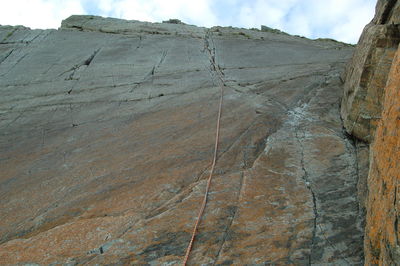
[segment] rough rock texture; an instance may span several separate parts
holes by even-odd
[[[359,169],[364,169],[359,173],[358,192],[360,200],[360,210],[366,213],[366,221],[364,247],[366,265],[400,265],[400,251],[398,218],[400,214],[399,210],[400,148],[400,51],[398,44],[400,39],[400,0],[381,0],[377,3],[375,16],[371,23],[366,26],[355,51],[354,55],[345,72],[345,90],[342,105],[341,112],[346,130],[357,138],[373,144],[369,150],[369,164],[367,157],[368,149],[365,144],[359,142],[355,139],[358,147],[364,146],[361,150],[357,149]],[[369,169],[367,179],[365,172]]]
[[[369,195],[367,207],[367,222],[365,240],[366,260],[366,264],[397,265],[400,263],[400,230],[399,226],[400,206],[400,114],[400,46],[393,62],[385,92],[384,109],[382,115],[382,119],[377,130],[374,143],[371,149],[371,158],[369,177],[368,181]]]
[[[346,130],[351,134],[364,141],[371,143],[382,109],[382,103],[384,95],[384,88],[386,84],[387,78],[393,58],[400,40],[400,1],[396,0],[382,0],[377,2],[375,18],[366,26],[361,36],[351,62],[347,65],[344,77],[345,82],[344,89],[344,96],[342,102],[341,112]]]
[[[181,263],[203,194],[212,155],[218,99],[216,64],[222,71],[225,85],[219,157],[208,204],[195,242],[190,264],[226,264],[245,265],[284,264],[307,265],[312,264],[359,265],[363,263],[362,238],[362,212],[357,201],[357,181],[360,174],[355,145],[343,134],[339,106],[342,89],[339,76],[353,51],[353,47],[330,41],[313,41],[282,34],[221,27],[208,29],[172,23],[156,24],[79,16],[74,16],[64,21],[60,30],[31,30],[24,28],[0,27],[0,157],[0,264],[117,264],[152,265]]]

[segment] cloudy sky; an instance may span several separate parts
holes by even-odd
[[[280,29],[289,33],[305,36],[311,38],[326,37],[350,43],[356,43],[363,28],[373,17],[376,0],[48,0],[47,0],[0,0],[1,5],[0,14],[0,25],[22,25],[34,28],[56,28],[60,26],[61,20],[73,14],[87,14],[128,19],[156,22],[176,17],[186,23],[208,27],[217,25],[249,28],[253,27],[258,28],[262,25]]]

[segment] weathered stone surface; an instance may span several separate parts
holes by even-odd
[[[400,194],[400,166],[399,162],[400,158],[400,92],[399,88],[400,84],[400,48],[399,48],[394,59],[385,90],[385,94],[384,107],[382,115],[382,119],[377,130],[374,142],[371,149],[371,156],[370,169],[368,182],[369,194],[367,209],[367,222],[365,240],[366,260],[366,264],[393,265],[398,265],[400,262],[400,230],[398,222],[400,214]]]
[[[354,138],[356,148],[357,158],[358,181],[357,188],[360,212],[360,219],[364,219],[366,214],[367,208],[368,191],[368,187],[367,183],[368,181],[369,165],[369,145],[365,143],[361,142]],[[363,228],[365,227],[365,220],[362,220]]]
[[[396,0],[378,0],[377,3],[376,8],[375,15],[372,21],[375,24],[399,24],[400,22],[400,16],[399,18],[400,10],[400,1]]]
[[[339,75],[353,50],[350,46],[328,41],[313,41],[282,34],[221,27],[208,29],[179,24],[155,24],[89,17],[75,16],[63,22],[62,30],[33,31],[25,28],[0,28],[0,39],[8,38],[0,46],[0,151],[0,183],[0,264],[117,264],[152,265],[181,263],[204,191],[205,183],[211,160],[218,103],[217,77],[212,63],[218,64],[224,75],[225,87],[219,157],[209,199],[190,260],[191,264],[234,264],[238,265],[291,264],[299,265],[320,264],[362,264],[362,220],[356,196],[358,175],[356,147],[344,135],[339,113],[339,100],[342,90]]]
[[[346,67],[344,91],[344,96],[342,100],[341,114],[343,118],[345,127],[348,132],[360,139],[369,143],[372,141],[376,127],[379,121],[382,108],[382,102],[384,95],[384,89],[392,61],[398,45],[400,41],[400,25],[399,23],[400,11],[399,7],[400,1],[394,0],[383,0],[377,2],[376,14],[371,23],[366,26],[361,36],[351,62]]]
[[[115,34],[131,35],[134,34],[143,34],[183,36],[199,37],[200,38],[204,36],[205,28],[198,27],[191,25],[176,23],[168,23],[168,21],[161,23],[156,23],[144,22],[133,20],[124,20],[112,18],[105,18],[97,16],[84,16],[74,15],[61,22],[61,29],[72,29],[82,31],[91,31]]]
[[[365,265],[398,265],[400,261],[399,231],[398,222],[399,213],[397,209],[399,205],[398,198],[400,171],[400,147],[399,136],[400,122],[399,118],[400,102],[399,88],[400,80],[400,51],[398,47],[400,36],[400,0],[381,0],[377,2],[375,18],[365,28],[353,57],[345,73],[345,91],[342,103],[341,112],[346,130],[358,138],[367,142],[374,142],[370,150],[368,167],[366,158],[367,148],[362,148],[358,153],[358,166],[363,172],[359,172],[358,192],[360,200],[360,210],[366,213],[366,221],[364,245],[365,249]],[[368,179],[364,179],[366,169],[369,169]]]

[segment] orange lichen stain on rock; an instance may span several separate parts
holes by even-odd
[[[382,119],[376,132],[374,143],[371,150],[369,179],[368,181],[369,193],[366,233],[365,241],[366,257],[366,264],[392,265],[400,260],[400,248],[399,244],[400,238],[398,221],[400,213],[400,204],[399,200],[400,184],[400,166],[399,162],[400,156],[400,47],[393,61],[387,84],[385,91],[385,97],[384,108],[382,114]]]
[[[1,222],[0,231],[5,237],[0,247],[0,265],[24,263],[62,264],[71,263],[71,258],[76,263],[104,264],[121,262],[142,265],[152,261],[159,263],[181,260],[190,237],[190,233],[204,192],[205,180],[208,173],[215,130],[215,108],[209,108],[210,99],[206,97],[191,103],[145,113],[119,127],[118,130],[104,129],[81,135],[66,146],[58,147],[63,142],[59,140],[47,143],[42,149],[33,146],[31,153],[26,154],[21,151],[11,151],[15,171],[7,172],[7,178],[21,175],[21,171],[36,170],[24,177],[25,185],[13,189],[13,198],[19,199],[5,203],[6,217]],[[224,103],[226,113],[222,120],[224,126],[221,138],[220,154],[210,200],[199,237],[199,258],[208,257],[211,262],[219,251],[221,239],[225,237],[227,228],[237,208],[237,201],[243,177],[239,173],[245,168],[250,167],[263,148],[262,141],[267,133],[275,130],[275,120],[266,115],[256,114],[249,102],[226,99]],[[38,167],[43,156],[55,168],[51,172]],[[60,133],[59,139],[68,139],[79,127]],[[27,164],[24,168],[18,167],[21,160]],[[102,255],[99,249],[104,246]]]
[[[290,161],[292,154],[283,148],[273,149],[267,153],[263,153],[256,161],[254,167],[244,172],[239,198],[239,206],[235,214],[235,218],[230,227],[216,263],[227,263],[231,257],[236,257],[235,262],[241,265],[254,265],[264,263],[268,261],[286,264],[298,260],[307,260],[309,243],[312,236],[310,225],[314,219],[311,196],[302,180],[296,178],[293,174],[296,167],[290,165],[286,166],[284,161]]]
[[[97,249],[100,250],[101,245],[108,241],[107,239],[116,235],[121,225],[128,223],[128,216],[120,217],[109,217],[90,219],[82,219],[56,227],[50,230],[41,233],[28,239],[16,239],[3,244],[0,253],[0,265],[13,265],[19,263],[29,263],[33,261],[40,261],[44,264],[54,263],[54,258],[58,258],[57,263],[63,264],[68,262],[68,257],[75,257],[86,256],[91,253],[96,253]]]

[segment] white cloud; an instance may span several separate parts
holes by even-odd
[[[355,43],[361,33],[362,28],[370,21],[373,15],[376,0],[230,0],[198,0],[194,1],[182,0],[72,0],[65,1],[61,0],[2,0],[2,7],[0,11],[0,24],[8,24],[15,25],[20,24],[35,28],[57,28],[60,24],[61,20],[73,14],[93,13],[97,15],[156,22],[172,18],[177,18],[187,23],[208,27],[216,25],[230,25],[240,27],[258,27],[265,25],[283,30],[293,34],[301,35],[312,38],[323,37],[328,37],[347,42]]]
[[[101,2],[107,2],[103,6],[107,8],[103,9],[111,15],[119,18],[152,21],[152,22],[166,20],[172,18],[178,18],[186,22],[198,25],[207,26],[212,26],[218,24],[218,22],[211,9],[209,0],[199,0],[195,1],[179,0],[171,0],[167,1],[163,0],[138,0],[134,1],[130,0],[122,0],[116,1],[111,5],[108,4],[109,0],[104,0]]]
[[[349,42],[356,43],[362,30],[365,26],[373,18],[374,12],[374,5],[371,3],[358,3],[358,5],[354,4],[355,5],[349,7],[349,10],[355,10],[352,15],[348,14],[346,15],[341,23],[332,27],[329,32],[329,34],[333,39],[337,39],[341,40],[345,42]]]
[[[238,20],[231,20],[231,24],[239,23],[244,27],[257,27],[261,24],[281,29],[290,33],[305,36],[310,38],[327,37],[347,42],[355,43],[360,35],[363,28],[373,17],[376,0],[289,0],[285,1],[279,0],[258,0],[256,1],[247,1],[240,6],[241,10]]]
[[[281,22],[285,25],[283,25],[283,30],[295,35],[299,35],[303,36],[312,37],[312,27],[311,22],[307,15],[303,14],[297,14],[292,16],[288,17],[287,21]]]
[[[0,11],[0,24],[5,25],[24,25],[33,28],[58,28],[61,22],[61,18],[65,18],[71,14],[83,14],[84,10],[79,0],[71,0],[67,1],[59,0],[13,0],[9,1],[3,1]]]
[[[372,18],[374,14],[375,0],[326,0],[322,1],[318,0],[308,0],[309,5],[303,5],[299,6],[299,13],[293,15],[292,17],[297,17],[302,15],[306,16],[311,32],[308,33],[304,32],[305,36],[314,38],[321,37],[330,37],[341,41],[355,43],[360,35],[363,28]],[[292,26],[296,23],[288,23],[287,26]]]
[[[282,21],[285,15],[285,9],[278,5],[274,5],[268,1],[256,1],[250,4],[244,5],[240,9],[239,22],[245,27],[259,27],[261,24],[270,26],[271,27],[279,27],[282,25]],[[234,21],[231,22],[234,23]]]

